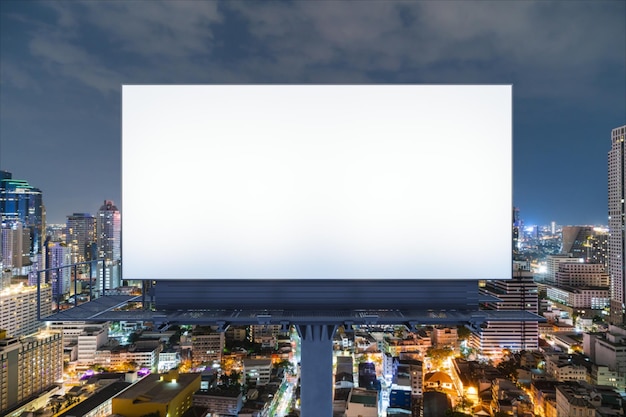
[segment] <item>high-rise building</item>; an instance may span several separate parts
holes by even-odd
[[[43,392],[52,386],[62,377],[63,365],[63,354],[62,335],[57,332],[41,332],[20,338],[6,337],[6,332],[0,330],[0,414],[32,396]]]
[[[71,249],[63,242],[53,242],[47,239],[45,243],[45,251],[47,271],[46,274],[46,281],[52,288],[52,294],[53,300],[57,303],[63,300],[65,294],[69,296],[71,281],[71,268],[67,267],[72,264],[71,259]]]
[[[43,323],[38,320],[37,310],[38,306],[37,299],[37,286],[24,286],[21,284],[15,284],[0,291],[0,328],[6,330],[7,334],[14,337],[27,335],[36,332],[42,327]],[[40,289],[41,295],[39,305],[42,317],[52,314],[52,291],[50,286],[43,284]]]
[[[12,270],[14,275],[20,275],[23,273],[22,268],[30,264],[30,230],[24,227],[20,221],[7,221],[0,224],[0,261],[3,265],[4,270]]]
[[[470,340],[471,347],[496,360],[500,359],[504,348],[513,351],[538,350],[538,321],[487,321],[472,328],[472,334]],[[513,271],[513,275],[511,279],[487,281],[480,289],[481,293],[490,296],[495,297],[494,301],[488,302],[483,306],[487,309],[502,311],[526,311],[538,314],[538,298],[537,285],[533,280],[533,276],[530,271],[522,270]]]
[[[0,223],[11,223],[17,221],[21,222],[25,228],[28,228],[30,232],[30,254],[33,255],[41,252],[45,228],[45,209],[43,203],[41,190],[30,185],[26,181],[13,179],[10,172],[0,170]]]
[[[606,269],[607,265],[607,256],[608,234],[606,230],[598,227],[588,226],[564,226],[562,229],[562,242],[561,253],[568,254],[574,258],[583,258],[585,263],[602,264]]]
[[[88,213],[74,213],[67,216],[66,230],[65,234],[66,238],[65,242],[71,250],[72,263],[77,263],[91,260],[92,251],[91,249],[93,244],[96,244],[96,217]]]
[[[105,268],[105,276],[100,278],[104,280],[104,288],[109,289],[116,288],[121,284],[120,279],[119,268],[113,267],[121,261],[121,217],[120,212],[111,200],[105,200],[103,204],[98,211],[96,219],[96,238],[98,249],[98,256],[103,259],[107,268]]]
[[[549,284],[556,284],[556,275],[559,270],[559,265],[562,263],[582,263],[585,261],[580,258],[573,258],[567,254],[554,254],[548,256],[546,260],[547,264],[547,272],[545,278],[545,282]]]
[[[626,195],[626,154],[625,149],[626,125],[611,130],[611,148],[608,154],[608,214],[609,232],[608,253],[609,257],[608,266],[611,284],[611,298],[610,321],[615,324],[620,324],[624,323],[626,280],[626,271],[624,263],[626,241],[624,228],[626,219],[625,201]]]
[[[519,253],[519,249],[520,227],[521,223],[519,217],[519,208],[513,206],[513,225],[512,229],[513,239],[513,251],[514,257]]]

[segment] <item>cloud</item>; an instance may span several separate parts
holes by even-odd
[[[55,13],[55,27],[42,21],[38,30],[30,33],[30,52],[52,74],[58,74],[104,93],[119,91],[120,83],[292,82],[351,82],[516,83],[516,95],[531,97],[587,97],[600,89],[598,81],[609,69],[624,69],[624,57],[626,24],[623,19],[626,5],[615,2],[435,2],[199,2],[195,1],[113,2],[40,2]],[[24,86],[27,79],[9,69],[8,81]]]
[[[62,37],[52,34],[45,36],[38,36],[33,38],[29,45],[31,53],[36,57],[41,58],[49,67],[53,71],[58,71],[63,75],[81,82],[85,85],[93,88],[103,93],[109,93],[119,91],[119,87],[120,73],[106,67],[97,56],[89,53],[82,48],[74,45],[69,42]]]
[[[267,62],[274,62],[276,68],[287,68],[293,73],[315,73],[320,67],[349,69],[368,74],[379,72],[389,81],[422,82],[491,82],[520,82],[525,86],[520,93],[534,96],[572,94],[601,73],[609,65],[624,65],[625,36],[624,5],[607,3],[590,4],[582,2],[448,2],[403,3],[385,2],[332,2],[254,3],[240,2],[228,4],[246,19],[251,33],[267,52]]]

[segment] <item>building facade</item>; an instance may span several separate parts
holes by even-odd
[[[608,266],[611,284],[611,298],[610,321],[615,324],[620,324],[624,323],[625,303],[626,271],[624,267],[625,245],[625,230],[626,212],[625,208],[626,188],[626,153],[624,148],[626,135],[626,125],[611,130],[611,148],[608,154],[608,216],[609,230],[608,253],[609,257]]]
[[[7,409],[16,405],[32,396],[43,392],[52,386],[57,380],[61,379],[63,370],[63,350],[61,333],[55,332],[41,332],[24,337],[14,338],[6,337],[6,332],[0,330],[0,414]]]
[[[48,239],[45,241],[45,253],[46,263],[45,282],[51,286],[53,301],[58,304],[69,296],[71,281],[71,274],[72,272],[70,267],[71,263],[71,249],[63,242],[54,242]]]
[[[37,309],[38,305],[37,300],[37,286],[25,286],[18,284],[6,288],[0,291],[0,328],[6,330],[7,335],[15,337],[28,335],[36,332],[42,327],[43,323],[38,320]],[[51,314],[52,310],[52,291],[50,286],[46,285],[42,285],[40,290],[41,292],[41,300],[40,307],[42,316]]]
[[[99,278],[104,281],[100,283],[100,287],[104,286],[105,289],[118,288],[121,284],[120,279],[119,268],[113,267],[121,262],[121,215],[119,211],[112,200],[105,200],[98,212],[96,218],[96,239],[98,250],[98,257],[104,259],[106,267],[104,272],[104,276]]]
[[[562,245],[561,252],[576,258],[584,259],[585,263],[590,264],[601,264],[605,270],[608,265],[608,230],[591,226],[564,226],[562,229]]]
[[[604,265],[600,264],[596,264],[576,262],[565,262],[558,265],[558,269],[555,275],[555,284],[558,286],[583,286],[606,287],[608,288],[610,283],[609,276],[605,269]]]
[[[470,346],[483,354],[497,361],[503,355],[503,349],[508,349],[512,351],[529,350],[537,350],[539,336],[538,321],[486,321],[471,327],[472,333],[470,340]],[[497,298],[499,301],[490,301],[484,304],[483,308],[502,311],[512,310],[525,311],[538,314],[538,298],[537,285],[533,280],[533,276],[530,271],[518,270],[513,272],[513,279],[487,281],[480,289],[481,293]]]
[[[41,252],[45,228],[45,209],[43,203],[42,194],[41,190],[30,185],[27,181],[14,179],[13,180],[11,172],[0,170],[0,223],[5,223],[20,222],[24,227],[30,231],[30,251],[31,257]]]
[[[191,346],[192,360],[194,364],[199,364],[204,363],[208,364],[215,363],[220,363],[222,358],[222,354],[225,344],[225,337],[224,332],[219,332],[207,327],[198,326],[193,329],[191,337]]]
[[[72,215],[68,215],[66,225],[65,242],[71,251],[71,258],[72,263],[78,263],[92,260],[92,249],[94,245],[97,245],[96,240],[96,217],[88,213],[73,213]]]

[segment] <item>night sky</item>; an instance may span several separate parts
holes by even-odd
[[[5,1],[0,2],[0,167],[43,191],[48,223],[63,223],[71,212],[95,212],[105,199],[114,200],[122,212],[120,162],[121,84],[291,83],[372,83],[513,84],[514,173],[514,202],[526,224],[607,224],[607,160],[611,129],[626,124],[626,1],[532,1],[316,2],[185,2],[111,1],[65,2]],[[195,214],[173,191],[163,194],[164,221],[173,212],[179,220]],[[457,221],[473,221],[464,217],[461,202]],[[449,126],[463,135],[463,126]],[[175,175],[163,167],[163,175]]]

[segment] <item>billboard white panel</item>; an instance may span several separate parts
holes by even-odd
[[[495,279],[511,276],[512,149],[512,87],[500,85],[129,85],[123,86],[122,171],[123,279]]]

